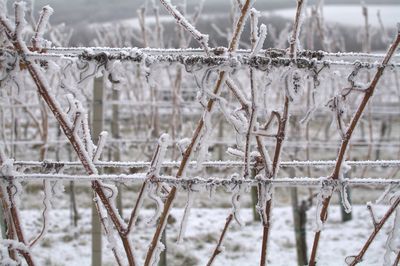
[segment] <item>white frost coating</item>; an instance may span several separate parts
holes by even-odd
[[[25,16],[26,4],[25,2],[18,2],[16,3],[15,4],[15,35],[19,43],[24,42],[23,39],[22,35],[26,24]],[[29,50],[26,46],[22,46],[21,48],[24,52],[25,53],[29,53]]]
[[[54,10],[48,5],[47,5],[43,7],[41,12],[40,13],[40,17],[35,30],[35,34],[33,38],[33,42],[35,43],[36,47],[40,49],[42,46],[44,42],[43,36],[50,17],[53,14]]]
[[[189,188],[187,191],[187,199],[183,215],[181,221],[180,228],[179,226],[179,231],[177,239],[177,244],[181,243],[181,242],[184,237],[186,230],[187,226],[187,222],[190,214],[191,208],[193,204],[194,196],[194,192]]]
[[[14,176],[14,168],[13,163],[14,165],[14,160],[12,159],[4,159],[7,157],[3,157],[3,162],[0,169],[0,174],[4,177],[10,177]]]
[[[265,166],[267,171],[271,171],[272,170],[272,166],[273,164],[271,158],[270,159],[269,153],[263,140],[261,138],[261,147],[264,161],[266,165]],[[283,162],[279,163],[282,164],[282,163]]]
[[[177,144],[178,150],[179,150],[181,154],[183,154],[185,150],[186,150],[189,145],[191,141],[189,138],[184,138],[180,140],[178,140],[176,146]]]
[[[2,240],[1,237],[1,233],[0,235],[0,265],[4,265],[13,266],[21,265],[21,263],[17,261],[10,258],[8,250],[8,246],[5,242],[9,240]],[[18,256],[17,257],[18,259]]]
[[[347,184],[345,183],[346,179],[343,176],[351,170],[351,166],[350,166],[345,162],[343,162],[340,170],[339,177],[340,185],[339,187],[341,195],[341,202],[343,206],[346,213],[350,213],[352,211],[352,207],[349,200],[349,196],[347,192]]]
[[[159,151],[154,154],[154,158],[152,158],[152,163],[149,170],[148,174],[148,178],[153,176],[157,177],[159,175],[162,164],[165,157],[166,151],[168,147],[170,138],[168,134],[164,133],[160,136],[160,137],[158,141],[158,150]]]
[[[392,184],[388,186],[387,187],[385,190],[379,197],[375,202],[376,204],[380,204],[384,202],[387,198],[388,196],[394,189],[398,187],[398,185],[392,185]]]
[[[217,100],[219,108],[226,119],[235,129],[238,134],[242,135],[246,133],[247,123],[247,118],[243,115],[241,114],[242,110],[237,110],[230,114],[227,108],[228,103],[226,99],[219,97]]]
[[[323,207],[323,202],[326,198],[331,197],[335,187],[332,185],[328,183],[331,179],[332,178],[326,177],[322,177],[320,178],[321,186],[320,190],[317,196],[317,202],[315,215],[316,215],[316,225],[315,231],[318,232],[323,230],[323,226],[324,226],[323,222],[321,219],[320,214]]]
[[[239,16],[237,20],[234,24],[233,30],[234,29],[238,30],[233,34],[236,34],[237,36],[241,36],[244,28],[244,23],[241,24],[241,27],[238,27],[239,19],[242,16]],[[230,52],[235,53],[239,45],[239,41],[236,41],[232,46],[230,50]],[[243,20],[244,22],[248,19],[250,12],[251,9],[247,7],[246,12],[243,16]],[[249,7],[252,7],[254,4],[255,0],[250,0],[249,3]]]
[[[99,204],[100,200],[98,196],[96,195],[93,199],[97,207],[98,213],[103,225],[105,233],[106,233],[107,241],[107,247],[115,252],[117,257],[121,260],[122,257],[119,251],[120,250],[118,246],[117,241],[116,233],[104,207],[102,204]]]
[[[97,146],[95,153],[93,157],[93,161],[94,163],[98,162],[99,159],[102,153],[104,147],[106,143],[106,141],[108,134],[106,131],[102,131],[99,136],[99,138]]]
[[[89,124],[89,118],[87,113],[85,112],[86,113],[82,114],[84,116],[82,120],[82,124],[83,138],[85,142],[85,149],[87,153],[90,158],[90,162],[94,163],[93,162],[94,154],[95,150],[95,146],[91,137],[91,134]],[[80,102],[77,103],[80,104]]]
[[[395,216],[392,230],[389,232],[387,240],[385,245],[384,266],[387,266],[394,265],[392,261],[391,260],[391,254],[394,253],[395,255],[399,252],[400,244],[400,209],[398,206],[395,211]]]
[[[205,111],[203,115],[203,120],[204,124],[201,136],[201,141],[198,141],[197,145],[196,146],[198,151],[197,162],[197,167],[199,170],[202,166],[202,163],[207,159],[208,151],[210,143],[209,140],[212,130],[212,125],[211,120],[212,114],[212,110],[209,112]]]
[[[244,189],[244,185],[239,185],[231,192],[233,193],[232,196],[231,200],[232,206],[232,213],[235,220],[241,228],[244,224],[244,223],[240,215],[240,199],[243,193]],[[238,178],[238,176],[239,175],[236,174],[232,175],[232,178]]]
[[[272,184],[260,184],[259,187],[260,189],[257,190],[258,194],[258,200],[256,205],[256,209],[260,216],[262,222],[268,221],[267,220],[267,216],[265,210],[266,202],[272,199],[273,188]],[[258,179],[264,179],[259,175],[254,178]]]
[[[151,259],[150,265],[153,266],[157,266],[160,259],[161,252],[162,253],[165,249],[165,245],[160,241],[158,241],[158,242],[153,255]]]
[[[234,156],[242,158],[244,158],[244,152],[240,150],[233,148],[229,147],[226,152],[231,155]]]
[[[300,70],[295,69],[293,70],[289,69],[286,73],[283,74],[282,79],[287,79],[287,86],[285,86],[286,94],[289,98],[291,101],[298,102],[301,100],[301,97],[305,88],[305,81],[303,76]]]
[[[258,38],[257,33],[258,35],[258,20],[261,15],[261,13],[254,8],[251,8],[250,11],[250,22],[251,40],[252,44],[253,42],[256,43]]]
[[[233,91],[234,90],[237,95],[238,93],[238,98],[239,98],[243,101],[245,105],[250,106],[251,104],[251,102],[247,100],[247,99],[243,91],[237,84],[239,84],[233,79],[236,77],[228,76],[226,79],[226,80],[229,84],[229,86],[233,87]]]
[[[258,54],[262,48],[265,40],[267,36],[267,26],[264,24],[263,23],[260,27],[260,33],[257,39],[257,41],[253,50],[250,55],[251,56]]]
[[[0,240],[0,265],[5,265],[9,266],[18,265],[22,265],[22,261],[20,260],[19,256],[16,256],[16,260],[10,259],[8,249],[9,247],[14,250],[19,250],[25,252],[29,254],[30,252],[29,248],[25,245],[17,240],[2,239],[4,240]]]
[[[289,39],[289,42],[291,45],[295,43],[297,47],[295,47],[293,57],[295,59],[297,59],[297,50],[299,50],[301,46],[299,37],[300,35],[301,30],[305,17],[305,13],[307,2],[308,1],[304,0],[301,6],[300,7],[300,11],[299,9],[300,14],[299,18],[297,31],[295,36],[294,37],[292,33]]]

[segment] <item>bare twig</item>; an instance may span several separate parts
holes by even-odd
[[[207,266],[211,266],[213,263],[218,254],[220,254],[222,251],[222,246],[225,235],[229,227],[229,226],[233,219],[233,213],[229,214],[227,218],[223,229],[219,239],[216,247],[212,255],[207,263]]]
[[[377,227],[378,221],[377,223],[376,218],[373,211],[371,204],[367,204],[367,208],[370,214],[375,230]]]
[[[89,155],[88,151],[84,150],[82,141],[73,130],[72,123],[68,119],[66,115],[62,110],[61,107],[55,99],[50,93],[49,85],[36,64],[27,59],[25,55],[28,51],[28,50],[21,36],[21,31],[23,15],[23,8],[20,3],[16,3],[16,23],[15,32],[4,15],[0,15],[0,23],[3,27],[7,36],[14,46],[15,49],[21,57],[21,61],[25,65],[33,80],[37,88],[38,92],[46,103],[60,125],[65,135],[71,143],[88,175],[97,174],[97,170],[94,165],[92,159]],[[116,213],[111,203],[103,190],[101,182],[94,180],[96,181],[92,181],[92,187],[99,197],[107,211],[110,218],[113,222],[119,234],[124,247],[129,264],[134,265],[136,264],[133,255],[130,241],[124,233],[125,229],[122,223],[118,213]]]
[[[274,178],[276,177],[279,166],[280,157],[283,144],[285,137],[287,121],[289,116],[289,101],[290,103],[289,95],[286,94],[284,98],[284,104],[282,116],[276,113],[274,115],[278,117],[278,129],[277,133],[275,150],[272,164],[271,175],[267,178]],[[265,216],[263,220],[263,233],[261,253],[260,260],[260,266],[265,266],[267,262],[267,246],[269,237],[270,227],[271,212],[273,200],[272,195],[267,201],[264,212]],[[291,59],[296,59],[297,51],[297,44],[299,32],[301,12],[302,13],[303,0],[298,0],[296,12],[291,39],[290,40],[289,55]],[[289,85],[286,76],[284,86],[288,87]],[[267,124],[271,123],[272,120],[270,119]]]
[[[399,26],[397,35],[391,46],[389,48],[384,59],[383,60],[380,67],[377,70],[373,79],[370,84],[366,90],[363,98],[350,122],[350,123],[345,133],[338,153],[335,167],[332,174],[331,173],[330,178],[335,180],[339,178],[340,173],[345,156],[347,148],[353,132],[357,125],[369,101],[372,96],[377,85],[379,81],[382,76],[385,69],[391,58],[397,49],[400,42],[400,28]],[[316,262],[315,260],[321,231],[319,229],[315,234],[313,244],[309,265],[314,266]],[[330,195],[324,199],[322,203],[322,207],[320,215],[322,223],[326,221],[328,208],[331,197]]]
[[[380,221],[376,224],[374,229],[370,235],[366,242],[363,246],[360,252],[355,256],[349,257],[353,260],[346,262],[351,266],[353,266],[361,262],[364,255],[373,241],[374,239],[385,223],[400,204],[400,197],[397,197],[397,198],[388,210],[384,215]],[[396,263],[393,265],[397,265]]]
[[[153,259],[154,253],[166,224],[169,213],[176,195],[176,189],[174,186],[169,193],[164,203],[164,207],[155,233],[154,234],[148,251],[146,255],[145,265],[148,266]],[[206,114],[211,112],[215,102],[215,98],[211,98],[208,102],[202,118],[198,123],[193,135],[190,143],[183,154],[182,160],[176,175],[176,178],[181,178],[184,174],[191,156],[194,148],[197,144],[205,125],[204,117]],[[247,0],[242,9],[241,16],[237,22],[235,31],[229,45],[228,51],[232,53],[236,51],[238,41],[241,35],[244,25],[249,13],[250,8],[254,1],[250,0]],[[215,95],[219,95],[222,86],[221,86],[225,79],[226,72],[221,70],[212,93]],[[163,4],[166,0],[161,0]],[[170,7],[167,3],[167,8]]]
[[[208,42],[209,36],[201,33],[191,24],[190,23],[171,3],[170,0],[160,0],[160,1],[164,6],[169,13],[173,16],[179,25],[180,25],[193,36],[193,38],[197,41],[207,54],[209,53],[209,49]]]
[[[32,38],[31,43],[32,41],[33,50],[37,51],[41,49],[42,49],[43,35],[45,31],[45,29],[48,23],[49,19],[53,12],[53,9],[49,6],[47,5],[42,8],[39,19],[37,23],[34,35]]]

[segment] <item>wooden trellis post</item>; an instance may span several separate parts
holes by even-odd
[[[112,107],[111,133],[113,139],[118,139],[120,138],[119,117],[119,105],[117,104],[113,104]],[[122,190],[123,186],[119,183],[117,181],[116,185],[118,190],[118,194],[116,200],[117,208],[121,216],[123,216],[122,192]],[[117,142],[114,148],[116,149],[113,152],[113,160],[116,161],[120,161],[121,159],[120,147],[118,143]],[[112,90],[112,100],[114,103],[118,101],[119,101],[120,96],[119,89],[113,87]]]
[[[297,263],[299,266],[306,265],[308,261],[307,254],[306,229],[307,216],[306,214],[307,208],[307,203],[303,200],[299,203],[298,195],[298,191],[297,187],[290,188],[293,217],[294,230],[295,234],[296,245]],[[295,168],[290,168],[289,171],[291,178],[296,176]]]
[[[94,142],[97,143],[98,137],[103,130],[103,114],[104,110],[103,103],[104,96],[103,81],[103,76],[94,80],[93,94],[92,121],[92,135],[95,137]],[[102,234],[100,220],[96,207],[94,202],[92,202],[92,262],[92,266],[102,266]]]
[[[0,234],[2,238],[6,238],[6,229],[5,220],[4,220],[5,218],[4,213],[3,206],[0,206]],[[2,198],[2,197],[1,193],[2,193],[0,190],[0,198]]]

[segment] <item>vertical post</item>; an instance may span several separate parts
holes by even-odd
[[[0,235],[2,239],[5,239],[6,237],[6,226],[5,219],[4,208],[2,204],[0,207],[0,232],[1,230]],[[0,200],[3,196],[1,191],[0,192]]]
[[[111,132],[111,134],[113,139],[118,139],[120,138],[119,117],[119,106],[120,105],[116,104],[119,100],[120,94],[119,90],[113,87],[112,90],[112,99],[113,103],[112,108]],[[118,192],[117,196],[116,201],[117,208],[122,218],[123,214],[122,193],[122,186],[117,181],[116,185]],[[119,144],[117,143],[113,152],[113,160],[116,161],[120,161],[121,159]]]
[[[253,186],[252,188],[251,186],[251,197],[252,201],[253,219],[255,221],[261,221],[261,218],[256,208],[258,201],[258,192],[257,187]],[[255,178],[256,174],[256,170],[254,166],[251,170],[251,178]]]
[[[290,188],[291,194],[291,198],[293,217],[294,228],[296,243],[297,262],[299,266],[307,265],[308,261],[307,254],[306,231],[306,222],[307,218],[306,215],[307,205],[305,201],[302,201],[300,206],[298,200],[298,191],[297,187]],[[290,177],[295,177],[295,168],[290,168],[289,171]]]
[[[159,266],[167,266],[167,256],[166,233],[167,230],[165,229],[162,234],[161,238],[161,242],[165,245],[165,249],[164,250],[160,255],[160,259],[158,265]]]
[[[103,110],[104,112],[103,103],[103,97],[104,93],[103,88],[103,77],[95,78],[94,83],[93,91],[92,124],[92,130],[95,142],[97,143],[99,134],[103,131]],[[94,202],[92,202],[92,262],[92,266],[102,266],[102,236],[100,220],[96,207]]]

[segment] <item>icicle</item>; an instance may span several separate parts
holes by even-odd
[[[346,213],[350,213],[352,211],[352,207],[350,203],[349,198],[347,191],[347,186],[346,181],[344,177],[344,173],[345,174],[352,169],[351,168],[345,161],[342,165],[341,170],[339,176],[340,185],[339,189],[341,194],[341,201],[343,206]]]
[[[194,198],[193,192],[190,187],[188,190],[187,188],[187,200],[181,222],[178,235],[177,241],[178,245],[183,239],[187,227],[187,223],[190,213]]]
[[[321,180],[321,187],[317,197],[316,213],[315,211],[316,217],[316,226],[315,231],[322,231],[323,227],[325,221],[323,221],[321,216],[321,211],[323,207],[323,201],[327,198],[331,196],[335,188],[335,186],[332,179],[328,177],[322,177]]]
[[[232,210],[234,217],[235,221],[239,224],[238,225],[242,227],[244,223],[240,215],[240,204],[241,190],[241,186],[239,186],[239,190],[240,191],[233,193],[231,201],[232,203]]]
[[[158,194],[159,192],[159,185],[155,183],[152,183],[148,185],[147,196],[155,203],[156,207],[155,213],[154,214],[147,222],[147,224],[154,224],[160,216],[162,212],[164,204]]]
[[[229,147],[227,150],[227,153],[233,156],[239,157],[240,158],[244,158],[244,152],[240,150]]]
[[[236,188],[234,188],[231,200],[232,206],[232,212],[235,220],[238,224],[238,225],[242,227],[244,224],[242,219],[240,215],[240,199],[243,193],[244,185],[242,184],[235,184]],[[237,174],[233,174],[231,178],[232,179],[239,179],[241,180]]]

